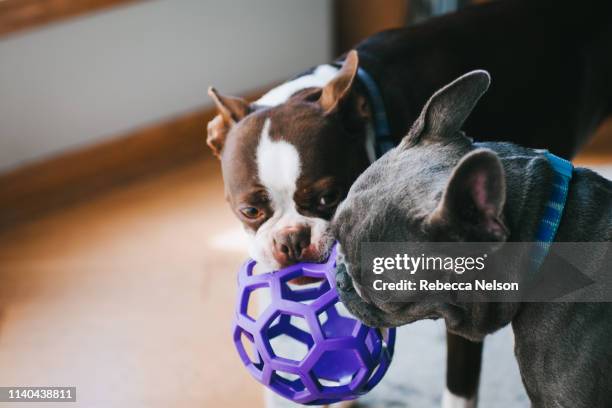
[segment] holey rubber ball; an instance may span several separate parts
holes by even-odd
[[[395,339],[395,329],[377,329],[366,326],[349,314],[339,300],[335,285],[335,269],[336,249],[335,246],[326,263],[300,263],[277,271],[259,274],[255,273],[255,261],[249,260],[243,265],[238,276],[238,296],[233,329],[233,340],[241,360],[254,378],[281,396],[301,404],[326,404],[353,399],[371,390],[382,379],[391,362]],[[298,277],[316,278],[317,282],[306,285],[295,285],[289,282]]]

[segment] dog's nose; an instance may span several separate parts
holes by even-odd
[[[298,262],[302,259],[305,251],[310,245],[311,233],[309,227],[302,226],[298,227],[290,227],[284,228],[275,234],[274,239],[274,256],[279,263],[284,266]]]

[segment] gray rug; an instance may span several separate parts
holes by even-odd
[[[439,407],[445,381],[445,359],[446,353],[444,324],[440,321],[422,321],[398,329],[396,351],[393,362],[385,377],[373,391],[360,399],[361,403],[367,407],[412,408],[420,408]],[[480,392],[479,405],[483,407],[493,406],[502,408],[519,407],[528,407],[529,403],[522,384],[513,352],[513,338],[511,329],[508,327],[486,338]],[[267,398],[269,408],[287,408],[300,406],[270,393]]]

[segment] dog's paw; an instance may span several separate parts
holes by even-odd
[[[446,389],[443,395],[441,408],[476,408],[476,399],[477,398],[473,397],[469,399],[453,394],[450,390]]]

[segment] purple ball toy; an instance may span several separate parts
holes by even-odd
[[[326,404],[353,399],[369,391],[382,379],[388,368],[392,358],[395,339],[395,329],[376,329],[364,325],[349,314],[339,300],[335,285],[335,271],[336,247],[325,264],[301,263],[273,272],[261,274],[254,274],[255,261],[248,260],[241,269],[238,278],[238,299],[233,328],[233,340],[242,361],[255,379],[282,396],[300,404]],[[316,283],[300,286],[288,282],[299,277],[307,277],[319,279]],[[256,296],[260,300],[267,300],[267,305],[259,304],[261,313],[253,313],[253,300]],[[257,292],[268,292],[266,297],[259,297]]]

